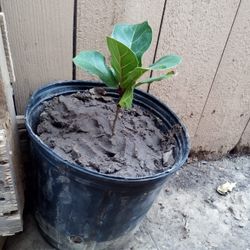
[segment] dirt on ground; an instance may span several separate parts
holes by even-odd
[[[191,162],[186,165],[174,175],[168,179],[158,198],[144,220],[134,237],[128,244],[125,250],[204,250],[208,249],[225,250],[250,250],[250,156],[241,156],[243,157],[227,158],[217,161],[203,161]],[[27,215],[25,219],[24,232],[9,238],[5,246],[4,250],[52,250],[53,248],[43,240],[31,215]],[[224,196],[220,194],[216,191],[218,187],[226,182],[233,183],[234,188]]]
[[[115,133],[112,137],[112,127],[115,116],[116,104],[111,97],[105,96],[104,89],[99,88],[77,93],[70,95],[56,97],[44,104],[44,110],[40,116],[40,122],[37,128],[37,132],[41,139],[56,153],[66,160],[86,167],[91,170],[114,176],[129,177],[133,178],[152,175],[166,170],[173,165],[174,161],[175,142],[169,133],[164,132],[166,129],[162,121],[146,110],[137,105],[128,110],[121,110],[118,117],[115,129]]]

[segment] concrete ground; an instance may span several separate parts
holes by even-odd
[[[160,195],[132,240],[125,249],[128,250],[164,250],[171,249],[175,250],[179,249],[190,250],[216,249],[221,250],[250,250],[250,157],[238,157],[236,158],[224,158],[224,160],[208,162],[204,161],[191,163],[187,164],[167,182]],[[28,215],[25,220],[24,232],[12,237],[8,238],[4,248],[6,250],[51,250],[53,249],[42,237],[39,232],[32,216]],[[228,181],[236,184],[235,188],[225,196],[218,194],[216,190],[218,186]]]

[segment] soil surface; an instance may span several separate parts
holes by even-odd
[[[112,125],[115,117],[116,105],[112,98],[105,95],[104,89],[98,88],[69,95],[56,97],[49,101],[44,103],[44,110],[40,116],[40,122],[37,128],[37,133],[43,141],[59,155],[70,162],[73,162],[98,172],[115,176],[130,177],[139,177],[152,175],[163,171],[174,164],[173,152],[175,147],[170,135],[163,132],[164,126],[162,122],[151,113],[136,105],[131,110],[122,110],[119,114],[115,129],[115,133],[112,137]]]
[[[221,160],[208,162],[207,161],[193,162],[187,164],[173,176],[169,178],[159,196],[158,199],[150,210],[134,237],[124,249],[127,250],[234,250],[250,250],[250,157],[243,157],[233,158],[225,158]],[[29,215],[25,217],[24,232],[9,238],[5,246],[4,250],[50,250],[54,249],[43,239],[39,232],[32,216]],[[224,196],[217,193],[216,188],[228,181],[236,184],[235,188],[231,192]]]

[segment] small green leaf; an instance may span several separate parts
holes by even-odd
[[[133,51],[137,57],[139,62],[139,66],[141,66],[141,60],[142,56],[144,53],[150,46],[152,39],[152,30],[147,21],[145,21],[145,22],[137,24],[132,25],[126,24],[116,24],[112,33],[111,37],[117,40],[125,45]]]
[[[143,84],[149,84],[155,81],[161,81],[161,80],[170,78],[175,75],[175,72],[173,71],[171,71],[163,75],[157,77],[153,77],[149,78],[137,83],[135,86],[136,87],[137,87]]]
[[[128,109],[132,107],[134,90],[134,87],[128,87],[123,94],[119,102],[119,105],[123,108],[124,108]]]
[[[104,56],[100,53],[96,51],[83,51],[78,54],[74,59],[73,57],[73,61],[75,64],[77,66],[91,74],[94,75],[98,76],[107,86],[112,87],[117,87],[118,83],[113,74],[110,68],[106,65]]]
[[[126,46],[120,42],[112,38],[108,37],[107,38],[107,43],[109,50],[111,54],[111,64],[116,74],[116,77],[118,81],[119,81],[121,85],[126,78],[127,78],[128,74],[138,66],[138,61],[135,55],[132,50],[131,50]]]
[[[153,64],[148,67],[152,70],[165,70],[170,69],[176,66],[181,63],[182,58],[176,55],[168,55],[163,57]]]
[[[128,74],[128,77],[123,82],[121,85],[122,88],[125,89],[130,86],[136,85],[135,84],[135,83],[143,74],[149,70],[150,69],[139,67],[136,68]]]

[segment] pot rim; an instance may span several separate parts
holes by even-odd
[[[76,171],[86,174],[92,177],[121,182],[141,182],[152,181],[158,179],[164,178],[172,174],[178,170],[187,160],[191,145],[189,135],[185,126],[180,120],[174,112],[162,102],[152,95],[144,92],[138,89],[135,89],[135,93],[140,94],[146,96],[169,111],[171,114],[177,121],[180,124],[184,134],[186,142],[186,151],[174,165],[169,169],[156,174],[140,177],[127,177],[113,176],[106,174],[92,171],[83,166],[77,165],[79,164],[69,162],[58,155],[48,146],[45,144],[33,130],[30,124],[29,116],[33,109],[37,107],[46,100],[47,100],[59,95],[58,93],[54,94],[48,95],[34,104],[34,99],[36,99],[40,92],[42,92],[46,89],[50,89],[56,87],[62,87],[62,83],[67,85],[72,84],[85,84],[83,83],[96,84],[101,85],[105,87],[103,83],[96,81],[70,80],[65,81],[56,81],[46,84],[34,91],[27,104],[25,114],[25,122],[26,128],[30,137],[40,146],[48,153],[58,161],[62,163],[65,166],[70,167]]]

